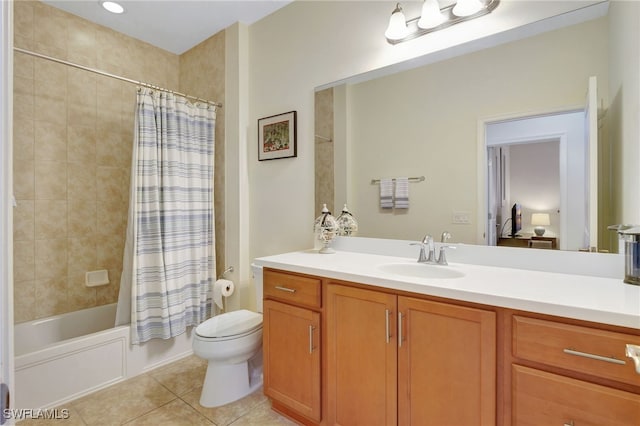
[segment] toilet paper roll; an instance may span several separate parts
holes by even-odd
[[[234,284],[231,280],[223,279],[219,279],[214,283],[213,290],[213,299],[215,303],[220,309],[224,309],[223,302],[223,297],[227,297],[231,296],[234,292],[235,288]]]

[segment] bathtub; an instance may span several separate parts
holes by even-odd
[[[140,345],[130,345],[130,326],[114,327],[116,303],[18,324],[14,326],[15,374],[15,408],[33,409],[57,407],[74,399],[192,354],[191,337],[192,329],[181,335],[169,340],[154,339]]]

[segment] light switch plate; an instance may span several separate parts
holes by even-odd
[[[471,222],[471,213],[467,211],[453,211],[452,216],[452,223],[455,224],[470,224]]]

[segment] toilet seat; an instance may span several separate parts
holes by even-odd
[[[195,332],[197,336],[205,340],[218,341],[233,339],[245,336],[257,331],[262,328],[262,314],[242,309],[218,315],[205,321],[196,327]]]

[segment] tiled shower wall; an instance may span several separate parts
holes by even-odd
[[[121,271],[127,218],[136,90],[135,85],[16,52],[14,56],[14,193],[18,203],[14,211],[14,310],[16,323],[117,301]],[[111,73],[173,89],[179,88],[180,57],[36,1],[17,1],[14,8],[15,46]],[[84,285],[86,271],[108,269],[110,285],[90,289]]]

